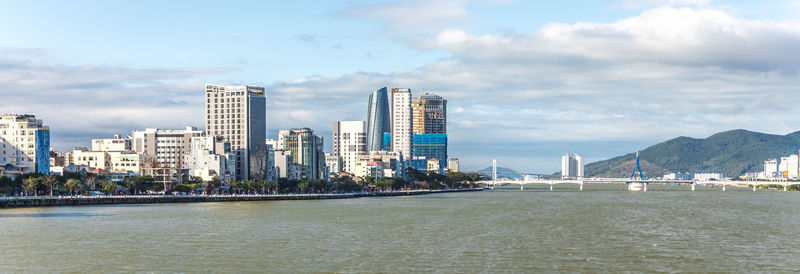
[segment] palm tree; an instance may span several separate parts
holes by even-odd
[[[72,178],[74,179],[69,179],[65,184],[65,185],[70,191],[70,196],[73,196],[73,193],[77,190],[78,190],[82,189],[83,185],[83,184],[80,180],[76,179]]]
[[[278,184],[274,182],[267,182],[266,185],[270,193],[272,193],[273,189],[277,190]]]

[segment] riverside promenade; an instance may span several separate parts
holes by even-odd
[[[304,200],[337,199],[346,199],[370,197],[409,196],[442,193],[477,191],[482,191],[483,187],[473,189],[416,190],[402,191],[385,191],[350,193],[290,194],[275,194],[271,195],[253,194],[211,195],[111,195],[89,196],[41,196],[11,197],[0,197],[0,208],[39,207],[66,206],[100,205],[135,204],[181,203],[222,202],[246,201]]]

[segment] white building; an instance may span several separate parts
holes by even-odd
[[[328,168],[328,172],[339,174],[337,173],[342,172],[342,166],[343,161],[341,156],[336,155],[326,154],[326,165]]]
[[[147,155],[154,156],[157,163],[163,167],[177,168],[181,168],[183,155],[187,153],[191,150],[191,138],[196,137],[203,136],[203,132],[194,127],[187,126],[184,130],[176,130],[149,128],[143,131],[133,131],[132,147],[135,152]]]
[[[678,172],[676,173],[669,173],[664,175],[662,179],[669,180],[693,180],[694,178],[694,174],[690,172]]]
[[[766,179],[771,179],[775,178],[778,174],[778,163],[777,159],[771,159],[764,162],[764,174]]]
[[[274,150],[276,177],[279,179],[298,180],[302,177],[302,165],[295,163],[293,158],[292,151],[288,150]]]
[[[91,151],[132,151],[132,144],[131,139],[123,138],[119,135],[114,135],[114,137],[110,139],[93,139],[92,144]]]
[[[38,172],[48,174],[50,165],[50,132],[49,127],[43,126],[42,120],[38,119],[33,115],[3,114],[0,119],[0,166],[10,164],[19,168],[22,173]]]
[[[562,158],[562,178],[582,178],[584,175],[584,164],[583,157],[577,154],[571,155],[567,153]]]
[[[401,152],[404,158],[411,158],[412,128],[411,90],[407,88],[392,88],[390,98],[391,106],[390,111],[391,123],[390,121],[391,145],[391,150],[395,152]]]
[[[104,152],[109,155],[110,161],[110,167],[109,171],[121,173],[126,173],[126,172],[139,174],[143,174],[143,172],[146,168],[150,168],[154,161],[154,157],[149,155],[141,154],[129,151],[114,151],[110,152]]]
[[[191,151],[183,156],[184,167],[189,169],[189,175],[199,177],[206,181],[212,181],[215,176],[223,182],[227,182],[233,175],[228,169],[228,159],[230,152],[230,144],[220,137],[202,136],[204,137],[193,137],[191,140]]]
[[[358,160],[358,157],[367,153],[365,122],[363,121],[339,121],[333,123],[333,150],[331,155],[336,156],[341,156],[342,160],[341,166],[339,170],[355,174],[355,165]]]
[[[722,174],[720,173],[695,173],[693,179],[695,180],[702,181],[721,180],[722,178]]]
[[[76,148],[71,152],[67,152],[65,159],[65,165],[70,165],[83,166],[87,167],[91,169],[101,169],[107,171],[111,171],[111,157],[107,152],[103,151],[91,151],[86,148]]]
[[[266,179],[268,151],[265,143],[266,137],[266,99],[263,87],[251,86],[228,86],[208,84],[205,91],[205,116],[207,136],[222,137],[229,141],[231,151],[235,154],[236,162],[235,174],[243,179]]]
[[[439,160],[435,158],[430,158],[432,159],[428,159],[427,164],[427,171],[429,172],[440,173],[441,171]]]
[[[369,168],[376,163],[381,163],[382,166],[381,177],[403,177],[405,169],[405,167],[401,152],[372,151],[367,154],[359,155],[353,174],[358,177],[367,175]]]
[[[779,173],[779,177],[791,179],[798,179],[798,169],[800,168],[798,165],[798,155],[791,155],[787,157],[780,157],[781,161],[778,169]]]

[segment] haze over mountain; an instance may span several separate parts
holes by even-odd
[[[796,154],[800,148],[800,131],[784,135],[767,134],[739,129],[717,133],[704,139],[699,139],[687,137],[679,137],[648,147],[640,152],[640,159],[642,168],[646,176],[653,177],[660,176],[667,172],[716,172],[728,177],[741,175],[746,172],[757,172],[763,170],[763,164],[765,160]],[[635,153],[630,153],[625,155],[602,161],[590,163],[585,166],[585,175],[601,177],[630,177],[635,165]]]

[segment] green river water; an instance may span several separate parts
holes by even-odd
[[[622,185],[589,185],[580,193],[574,185],[557,185],[552,193],[547,186],[499,189],[491,191],[398,197],[331,200],[209,203],[0,209],[0,272],[401,272],[616,272],[620,271],[713,272],[775,272],[800,271],[800,193],[730,188],[725,193],[717,188],[700,188],[695,192],[688,191],[688,186],[650,186],[647,193],[622,191]]]

